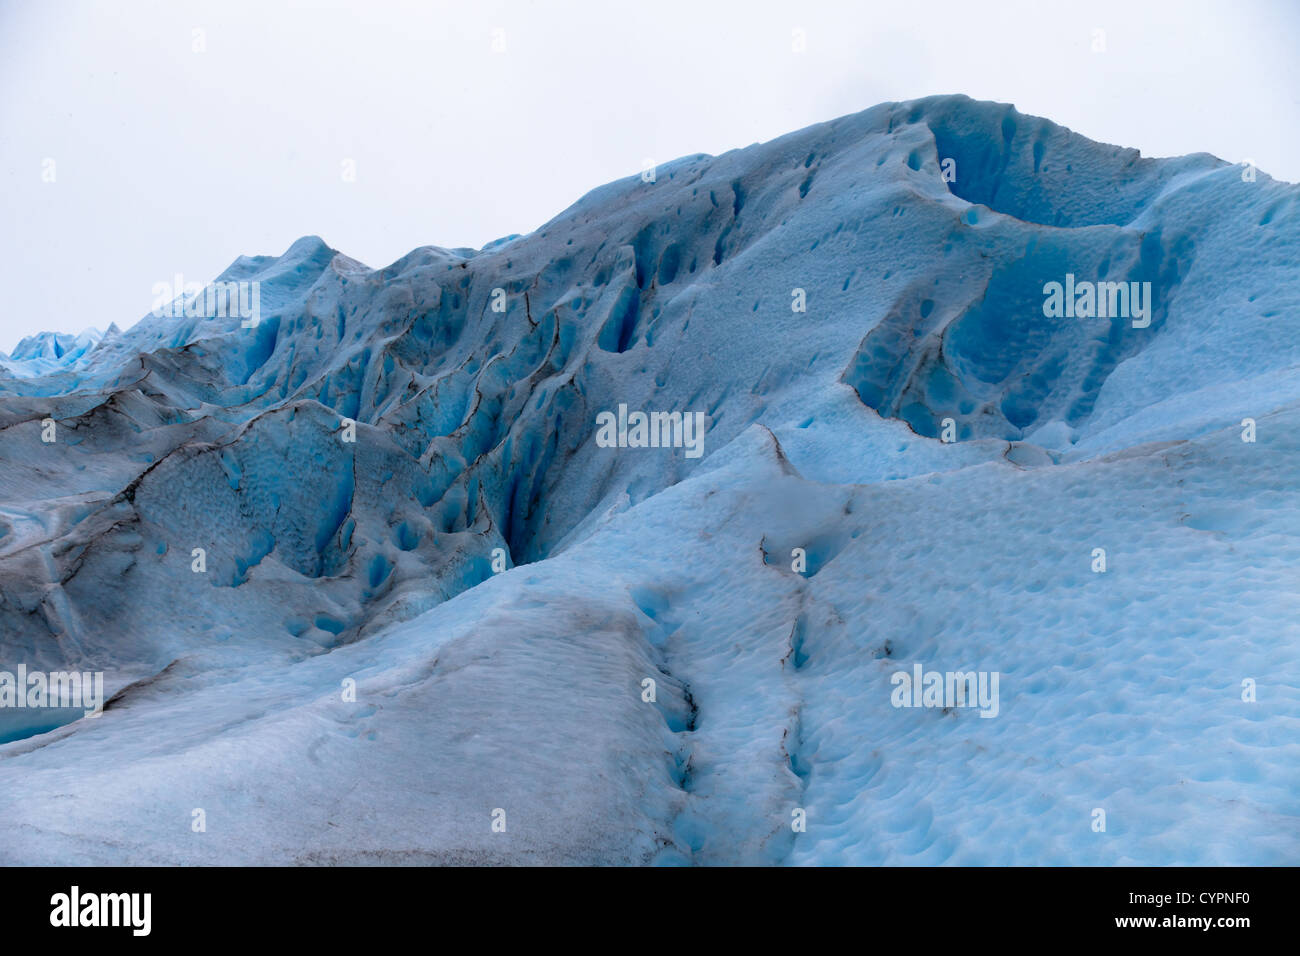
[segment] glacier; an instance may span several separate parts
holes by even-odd
[[[240,257],[217,281],[260,284],[261,318],[148,316],[126,329],[34,336],[0,359],[0,669],[103,671],[109,701],[99,716],[0,709],[0,862],[7,864],[358,864],[1223,865],[1300,863],[1300,201],[1300,188],[1203,154],[1160,160],[1094,141],[1005,105],[947,96],[884,105],[716,157],[696,154],[596,189],[537,230],[474,249],[422,248],[375,270],[308,236],[279,256]],[[1045,316],[1044,285],[1069,276],[1150,286],[1149,319]],[[997,716],[961,707],[896,707],[893,676],[918,669],[999,674]],[[597,418],[621,409],[703,416],[702,450],[597,442]]]

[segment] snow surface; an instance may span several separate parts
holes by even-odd
[[[108,710],[36,735],[30,713],[1,710],[0,863],[1300,864],[1300,335],[1300,190],[1204,155],[1158,160],[1094,142],[1004,105],[941,97],[879,107],[718,157],[694,156],[597,189],[540,229],[475,250],[422,249],[374,271],[307,237],[279,257],[240,258],[220,279],[261,283],[262,321],[149,317],[124,332],[33,336],[0,362],[0,668],[105,670]],[[1066,274],[1153,284],[1153,321],[1044,318],[1043,285]],[[598,447],[595,417],[619,406],[709,415],[703,458],[675,449]],[[924,668],[999,672],[1000,713],[893,707],[891,674]],[[496,547],[508,551],[511,570],[492,573]],[[192,548],[206,549],[207,572],[191,571]],[[792,312],[792,289],[806,290],[807,313]],[[958,442],[940,441],[943,418],[953,418]],[[1242,441],[1242,418],[1256,420],[1257,442]],[[57,420],[57,442],[41,442],[45,418]]]

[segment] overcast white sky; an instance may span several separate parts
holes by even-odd
[[[1300,181],[1300,1],[1280,0],[884,2],[709,0],[412,3],[382,2],[0,0],[0,284],[0,351],[34,331],[131,325],[151,309],[153,285],[181,272],[189,280],[210,280],[240,254],[277,254],[308,233],[373,266],[385,265],[418,245],[477,246],[505,234],[530,231],[597,185],[687,153],[720,153],[882,102],[952,92],[1011,103],[1099,140],[1137,147],[1147,156],[1207,151],[1236,162],[1248,158],[1277,178]],[[806,34],[806,53],[792,52],[793,30]],[[355,182],[344,182],[343,161],[355,162]],[[1104,31],[1105,52],[1093,52],[1095,30]],[[492,50],[497,29],[503,31],[505,52]],[[55,182],[42,180],[52,158]]]

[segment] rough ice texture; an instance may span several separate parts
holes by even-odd
[[[1092,141],[1004,105],[942,97],[878,107],[719,157],[694,156],[597,189],[535,232],[472,251],[423,248],[374,271],[307,237],[279,257],[241,258],[220,278],[261,282],[262,320],[148,318],[124,332],[34,336],[0,362],[0,668],[104,670],[114,699],[104,714],[43,732],[0,710],[0,845],[2,863],[482,863],[1253,864],[1300,863],[1300,492],[1299,190],[1205,155],[1160,160]],[[597,447],[595,416],[618,407],[707,412],[706,453]],[[891,706],[892,673],[924,668],[1000,672],[1000,714]],[[1153,321],[1044,318],[1043,285],[1065,276],[1153,284]],[[358,421],[355,444],[341,442],[341,419]],[[1242,418],[1256,419],[1258,441],[1241,441]],[[1107,572],[1092,572],[1093,548],[1107,549]],[[57,420],[57,442],[41,442],[44,418]],[[806,290],[807,313],[791,311],[794,288]],[[791,570],[793,548],[807,550],[807,571]],[[498,546],[513,569],[491,573]],[[959,441],[939,441],[947,417]]]

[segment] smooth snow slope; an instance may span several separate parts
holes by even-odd
[[[536,232],[475,250],[422,249],[375,271],[305,238],[280,257],[240,258],[222,278],[261,283],[262,320],[148,318],[124,332],[30,340],[0,367],[0,669],[103,669],[115,698],[106,713],[38,735],[1,709],[0,863],[390,862],[1156,864],[1300,863],[1300,501],[1294,487],[1300,456],[1300,190],[1203,155],[1158,161],[1088,140],[1007,106],[941,97],[873,109],[719,157],[693,156],[596,190]],[[1152,321],[1045,318],[1043,284],[1066,277],[1152,283]],[[914,668],[999,672],[1000,711],[893,707],[891,676]],[[596,416],[619,408],[706,413],[705,449],[599,447]],[[492,549],[506,549],[512,570],[493,574]],[[191,571],[192,548],[206,549],[207,572]],[[57,421],[57,442],[41,442],[43,419]],[[1257,441],[1242,442],[1242,418],[1256,420]]]

